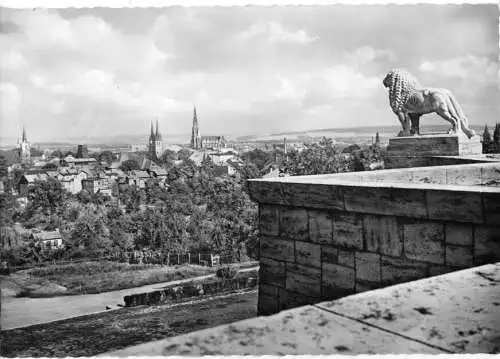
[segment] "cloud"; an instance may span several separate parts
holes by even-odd
[[[7,133],[16,134],[16,126],[20,116],[20,110],[22,103],[22,94],[17,86],[11,83],[6,83],[2,82],[0,85],[0,129],[3,134]]]
[[[305,30],[298,30],[294,31],[286,28],[278,22],[271,21],[269,22],[259,22],[252,25],[247,29],[236,34],[235,38],[240,41],[243,41],[255,39],[265,39],[271,43],[294,43],[304,45],[317,41],[319,37],[311,37]]]
[[[203,134],[231,133],[235,131],[262,131],[312,126],[349,126],[353,124],[371,124],[372,119],[394,121],[387,104],[387,95],[380,82],[388,68],[403,67],[415,73],[422,83],[453,89],[469,114],[468,104],[498,111],[497,53],[498,17],[491,15],[493,7],[471,11],[457,7],[370,7],[327,6],[302,8],[294,7],[182,8],[23,10],[2,9],[0,24],[0,69],[2,85],[2,122],[26,123],[30,132],[42,139],[52,138],[55,132],[62,135],[84,135],[147,133],[149,120],[159,117],[161,128],[168,132],[186,133],[190,131],[193,104],[197,105]],[[426,14],[430,27],[416,27],[407,19]],[[467,14],[467,21],[462,17],[456,13]],[[6,127],[2,124],[2,137]]]
[[[423,72],[432,73],[447,77],[454,77],[484,83],[498,83],[498,74],[499,68],[498,63],[492,62],[486,57],[481,57],[469,54],[462,56],[450,59],[438,61],[423,61],[419,67],[419,70]]]
[[[352,65],[364,65],[371,62],[376,61],[397,62],[398,58],[395,52],[391,50],[381,49],[374,48],[369,46],[362,46],[354,51],[345,54],[345,58],[346,62]]]
[[[1,56],[0,66],[1,71],[24,71],[29,67],[29,63],[25,56],[18,51],[14,47],[6,53]]]
[[[323,69],[291,75],[288,77],[278,77],[279,85],[274,92],[274,97],[282,99],[292,99],[296,101],[301,101],[310,96],[323,99],[319,102],[326,102],[333,99],[352,98],[359,98],[368,97],[378,90],[382,90],[382,85],[379,77],[369,77],[362,73],[347,65],[335,65]],[[325,103],[319,103],[320,107]]]

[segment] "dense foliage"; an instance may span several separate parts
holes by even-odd
[[[291,149],[285,155],[257,149],[241,154],[242,165],[237,176],[217,175],[210,157],[204,157],[199,167],[189,159],[192,150],[184,149],[178,152],[166,150],[158,161],[168,171],[165,184],[155,179],[148,180],[144,188],[124,183],[113,183],[111,197],[99,193],[93,194],[83,191],[76,195],[69,194],[57,180],[40,181],[29,187],[28,205],[21,210],[12,194],[0,194],[1,257],[15,264],[47,259],[88,257],[104,251],[121,253],[133,250],[150,251],[158,253],[200,252],[220,254],[228,261],[258,257],[257,205],[250,200],[246,183],[247,179],[260,177],[269,172],[269,168],[278,167],[284,175],[307,175],[366,170],[383,158],[382,150],[377,146],[349,146],[342,151],[335,146],[331,139],[324,138],[317,143],[307,144],[301,150]],[[66,245],[64,249],[55,251],[43,250],[14,230],[14,222],[20,222],[21,227],[30,229],[51,230],[60,229]],[[122,169],[128,171],[139,168],[137,161],[129,160],[122,163]],[[112,154],[102,152],[99,157],[107,161],[112,160]],[[18,245],[24,242],[30,245]]]
[[[116,201],[102,194],[89,194],[85,190],[74,196],[63,189],[57,180],[39,181],[29,188],[28,205],[23,211],[11,205],[16,202],[10,194],[3,194],[0,199],[2,227],[11,226],[16,215],[24,227],[46,230],[60,229],[67,245],[62,254],[56,251],[58,257],[83,257],[104,251],[126,251],[134,249],[144,249],[165,252],[209,252],[222,254],[232,261],[257,256],[257,237],[256,224],[257,208],[243,189],[244,182],[234,177],[227,176],[217,177],[207,160],[200,168],[187,160],[168,171],[168,186],[160,186],[156,180],[149,180],[144,189],[127,185],[115,186]],[[6,258],[23,257],[17,265],[39,259],[53,259],[53,252],[39,250],[32,244],[22,249],[3,246],[2,256]]]

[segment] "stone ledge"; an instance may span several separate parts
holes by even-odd
[[[118,357],[144,355],[250,355],[389,354],[498,353],[500,349],[497,341],[500,334],[500,317],[498,313],[500,298],[498,287],[500,280],[500,263],[460,271],[354,295],[337,300],[288,310],[269,317],[260,317],[167,339],[131,347],[102,355]]]
[[[263,205],[277,205],[281,208],[293,208],[297,214],[303,213],[287,220],[286,225],[292,232],[295,222],[299,225],[298,219],[304,220],[302,232],[296,234],[301,236],[305,235],[307,230],[306,217],[304,209],[317,209],[363,213],[392,216],[404,216],[413,218],[474,223],[495,223],[498,219],[498,199],[500,195],[500,186],[491,183],[495,181],[500,182],[500,163],[483,163],[468,165],[414,168],[312,176],[297,176],[268,179],[249,180],[249,188],[252,199]],[[276,227],[265,226],[265,232],[275,233]],[[310,230],[317,231],[316,223],[312,221]]]

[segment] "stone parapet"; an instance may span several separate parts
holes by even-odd
[[[298,306],[341,297],[354,293],[431,276],[500,260],[500,187],[494,183],[500,178],[500,163],[481,164],[378,171],[319,176],[288,177],[268,180],[251,180],[249,186],[252,198],[259,203],[261,240],[260,245],[261,266],[260,271],[260,287],[264,288],[258,302],[259,314],[269,314]]]
[[[102,355],[109,357],[145,356],[214,355],[302,355],[411,354],[452,354],[499,353],[500,321],[498,314],[499,296],[497,285],[500,280],[500,264],[492,264],[349,296],[335,301],[330,301],[288,310],[275,315],[251,319],[131,347]],[[275,287],[261,286],[260,292],[269,297],[279,295],[283,302],[293,306],[297,303],[308,304],[301,296]],[[397,265],[390,275],[396,275],[400,272],[417,276],[421,274],[419,265],[409,266],[391,258],[390,265]],[[349,278],[352,273],[342,273],[341,278]],[[336,273],[335,264],[327,272]],[[350,286],[348,279],[343,284]]]

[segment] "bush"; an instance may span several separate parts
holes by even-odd
[[[217,269],[216,273],[216,277],[226,279],[230,279],[235,277],[238,272],[238,270],[233,266],[227,265]]]

